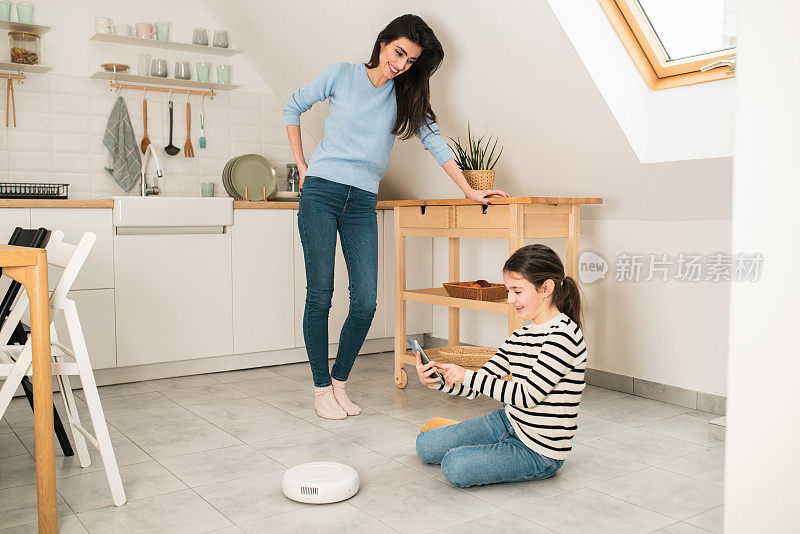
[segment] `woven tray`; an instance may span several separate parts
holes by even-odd
[[[439,354],[436,360],[445,363],[453,363],[466,368],[476,369],[481,367],[496,353],[497,349],[492,347],[466,346],[446,346],[437,349]]]
[[[502,284],[491,283],[489,287],[485,287],[477,288],[461,286],[457,283],[444,283],[442,284],[449,296],[455,298],[461,298],[485,301],[498,301],[507,298],[507,288]]]

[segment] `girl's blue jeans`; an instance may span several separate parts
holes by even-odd
[[[303,320],[303,333],[315,387],[326,387],[332,384],[331,377],[341,381],[346,381],[371,325],[376,310],[378,263],[377,195],[359,188],[311,176],[306,176],[299,203],[298,228],[303,248],[306,276],[306,296]],[[341,331],[336,360],[330,373],[328,367],[328,321],[334,287],[334,267],[337,233],[341,242],[349,279],[349,312]]]
[[[447,480],[456,487],[467,487],[487,484],[545,479],[553,476],[563,464],[563,460],[556,460],[542,455],[530,449],[519,440],[502,407],[483,416],[452,425],[423,432],[417,436],[416,447],[418,456],[427,464],[441,464],[443,473]]]

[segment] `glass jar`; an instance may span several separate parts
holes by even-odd
[[[288,191],[295,192],[299,192],[300,180],[299,171],[296,164],[287,164],[287,179]]]
[[[32,65],[39,65],[39,42],[40,36],[34,33],[19,31],[12,31],[8,33],[10,41],[10,54],[12,63]]]

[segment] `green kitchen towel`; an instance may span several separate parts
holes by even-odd
[[[125,192],[130,191],[140,176],[142,164],[138,145],[136,141],[126,104],[120,95],[115,103],[107,123],[103,141],[109,152],[108,159],[105,168]]]

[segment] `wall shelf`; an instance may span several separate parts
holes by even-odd
[[[7,21],[0,21],[0,30],[13,31],[22,31],[35,33],[41,35],[48,32],[51,28],[51,26],[47,26],[23,23]]]
[[[242,52],[241,50],[230,48],[220,48],[209,45],[199,45],[188,43],[169,41],[162,41],[155,39],[148,39],[136,37],[121,36],[106,34],[99,34],[95,33],[89,40],[95,41],[152,48],[158,48],[186,52],[211,55],[224,56],[228,57]]]
[[[175,92],[179,93],[183,89],[197,89],[215,91],[225,91],[235,89],[240,85],[221,84],[210,82],[203,82],[192,80],[184,80],[172,78],[163,78],[151,76],[145,76],[98,71],[89,77],[96,79],[104,79],[124,83],[144,83],[159,87],[175,88]]]
[[[50,71],[53,67],[45,65],[32,65],[0,61],[0,71],[43,73]]]

